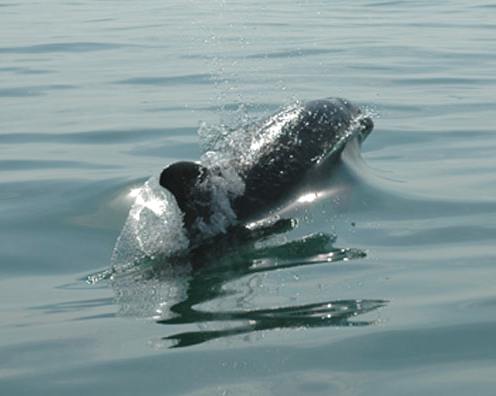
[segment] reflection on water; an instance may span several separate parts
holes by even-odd
[[[353,326],[363,326],[372,325],[374,321],[363,321],[351,320],[359,315],[372,311],[385,305],[388,301],[382,300],[341,300],[302,305],[246,311],[212,312],[199,311],[192,308],[187,299],[185,302],[173,307],[178,316],[174,318],[156,321],[161,324],[180,324],[196,322],[217,321],[243,321],[244,323],[238,326],[219,330],[208,330],[192,332],[184,332],[165,337],[164,340],[172,340],[176,342],[172,347],[184,347],[197,344],[218,338],[235,335],[250,333],[256,331],[286,328],[338,326],[342,327]]]
[[[283,219],[271,224],[258,227],[213,240],[208,245],[197,248],[186,258],[144,263],[136,270],[130,273],[114,275],[111,280],[115,293],[115,301],[120,306],[119,314],[125,316],[152,317],[158,324],[171,325],[202,324],[202,330],[183,332],[163,337],[174,342],[170,347],[185,347],[228,336],[251,333],[256,331],[286,328],[338,326],[366,326],[375,323],[370,320],[358,320],[358,316],[372,311],[385,305],[387,301],[374,299],[328,300],[300,305],[247,309],[244,303],[247,297],[225,287],[234,281],[242,282],[236,289],[250,289],[250,295],[257,292],[249,285],[253,274],[267,274],[271,271],[306,265],[363,258],[366,254],[358,249],[334,247],[335,235],[321,233],[311,234],[296,240],[281,242],[275,235],[284,233],[295,226],[295,221]],[[235,309],[219,309],[221,301],[233,295],[237,297]],[[216,329],[205,328],[205,323],[215,323]],[[209,309],[202,309],[198,306],[208,303]]]

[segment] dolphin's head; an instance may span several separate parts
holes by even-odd
[[[371,118],[364,114],[363,110],[349,101],[341,98],[327,98],[308,102],[304,105],[304,119],[313,131],[331,131],[337,136],[341,135],[351,128],[353,128],[353,132],[358,139],[360,143],[363,142],[373,129],[374,124]]]

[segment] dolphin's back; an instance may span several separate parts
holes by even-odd
[[[270,206],[279,201],[304,177],[306,172],[325,157],[331,160],[338,157],[346,143],[346,133],[350,128],[355,116],[360,111],[356,107],[341,99],[325,99],[308,102],[304,105],[286,108],[265,120],[260,126],[251,146],[257,151],[245,153],[244,160],[237,165],[238,171],[245,183],[245,193],[234,201],[234,209],[240,220],[249,218],[264,208]]]

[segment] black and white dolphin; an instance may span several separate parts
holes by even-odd
[[[225,176],[223,172],[227,167],[243,182],[243,188],[236,193],[225,194],[224,198],[227,200],[233,215],[231,225],[242,223],[253,219],[259,214],[274,208],[299,184],[309,170],[324,162],[329,163],[337,160],[349,140],[356,139],[361,143],[373,129],[373,121],[360,108],[346,100],[337,98],[327,98],[289,106],[248,128],[235,131],[224,144],[222,156],[227,160],[207,164],[192,162],[179,162],[171,164],[161,172],[159,183],[173,194],[183,215],[183,222],[190,239],[196,239],[202,232],[202,226],[212,224],[215,220],[218,207],[214,180]]]

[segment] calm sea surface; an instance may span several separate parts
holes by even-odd
[[[494,395],[496,391],[496,5],[495,1],[228,1],[0,1],[0,394],[5,395],[407,395]],[[243,259],[223,258],[208,271],[118,284],[103,281],[89,286],[86,275],[108,268],[113,247],[132,203],[129,193],[168,164],[179,159],[196,160],[201,154],[198,131],[203,122],[214,125],[264,116],[291,102],[330,96],[345,97],[375,113],[375,129],[362,148],[363,161],[351,161],[326,184],[331,196],[292,212],[300,224],[295,230],[275,238],[276,253],[252,260],[250,270]],[[366,251],[366,257],[324,262],[284,261],[292,254],[291,241],[311,235],[337,235],[332,247]],[[154,315],[173,300],[177,303],[177,319]]]

